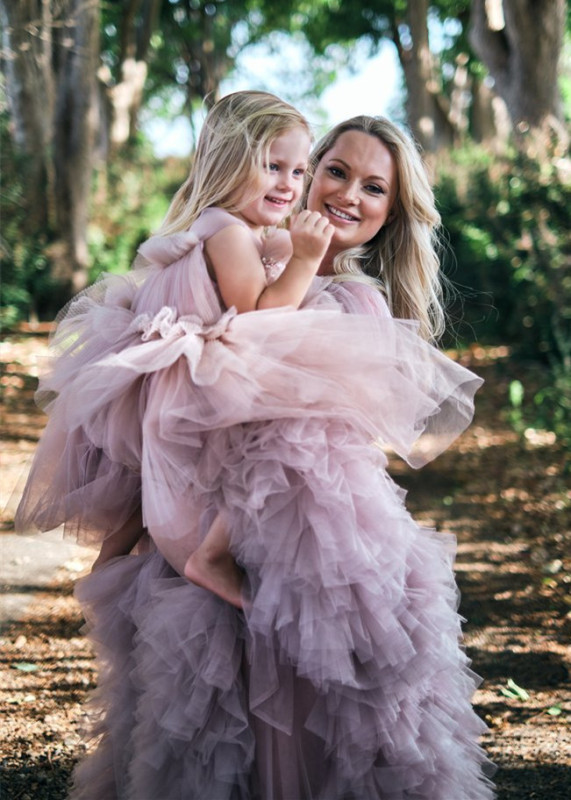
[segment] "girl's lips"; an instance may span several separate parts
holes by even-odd
[[[347,212],[340,209],[335,206],[330,205],[326,203],[325,206],[330,215],[337,219],[348,222],[359,222],[359,218],[352,215]]]
[[[266,196],[265,199],[266,201],[279,206],[281,207],[289,204],[292,201],[281,198],[274,197],[268,196]]]

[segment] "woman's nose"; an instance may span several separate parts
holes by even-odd
[[[357,185],[352,182],[347,182],[338,187],[338,197],[343,200],[347,203],[352,204],[356,204],[358,201],[358,192]]]

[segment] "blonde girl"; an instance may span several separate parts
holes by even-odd
[[[311,141],[309,125],[297,110],[273,95],[256,91],[243,91],[226,96],[213,107],[206,117],[188,178],[175,195],[157,235],[168,236],[187,231],[206,209],[218,208],[236,217],[236,225],[227,225],[204,242],[204,253],[210,276],[216,284],[226,309],[233,307],[240,313],[258,309],[288,306],[298,307],[318,269],[333,229],[320,214],[303,211],[291,220],[290,231],[292,251],[286,266],[264,263],[259,252],[267,230],[279,225],[292,211],[301,197]],[[226,527],[219,514],[201,545],[188,560],[184,573],[192,581],[215,592],[236,606],[241,606],[241,574],[228,551]],[[142,521],[138,511],[115,536],[106,540],[94,565],[94,570],[113,557],[129,552],[140,537]],[[277,267],[280,274],[270,281],[268,271]]]

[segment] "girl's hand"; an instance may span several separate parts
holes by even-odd
[[[325,256],[335,230],[334,226],[323,215],[315,211],[304,210],[297,215],[292,217],[289,228],[292,240],[294,258],[315,267],[316,272]]]
[[[270,308],[288,305],[299,308],[314,277],[317,273],[329,246],[335,229],[324,216],[317,212],[305,210],[291,219],[290,225],[293,253],[286,267],[278,279],[267,287],[258,299],[257,308]]]

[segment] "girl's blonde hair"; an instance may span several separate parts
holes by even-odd
[[[204,122],[188,178],[175,195],[158,234],[167,235],[188,229],[205,207],[216,206],[235,214],[243,206],[255,199],[260,189],[259,177],[267,159],[268,151],[273,141],[290,130],[301,127],[311,136],[308,122],[295,108],[271,94],[259,91],[239,91],[226,96],[216,103],[209,112]]]
[[[333,266],[337,281],[359,280],[377,284],[385,293],[391,312],[395,317],[419,321],[421,335],[427,339],[437,339],[445,329],[439,259],[436,251],[440,218],[426,171],[414,142],[394,124],[383,117],[355,116],[337,125],[320,140],[311,155],[306,186],[302,203],[306,204],[311,182],[318,164],[344,132],[358,131],[377,138],[392,153],[397,173],[397,191],[390,218],[371,241],[336,255]]]

